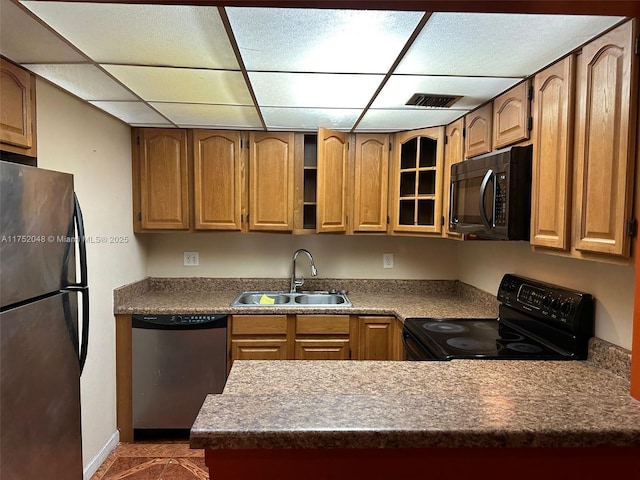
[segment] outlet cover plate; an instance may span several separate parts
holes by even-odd
[[[199,252],[184,252],[184,266],[199,266]]]
[[[394,257],[393,253],[383,253],[383,268],[387,269],[388,268],[394,268]]]

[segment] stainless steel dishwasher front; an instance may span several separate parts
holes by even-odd
[[[222,393],[226,381],[227,367],[227,316],[218,314],[190,315],[132,315],[132,381],[133,429],[190,429],[208,393]]]

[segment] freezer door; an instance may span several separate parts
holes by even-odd
[[[73,175],[0,161],[0,308],[56,291],[75,281],[75,242],[69,240],[74,238],[73,213],[74,209],[73,186]]]
[[[0,479],[5,480],[42,479],[53,480],[81,480],[83,473],[81,441],[80,376],[76,336],[76,293],[64,293],[0,313]]]

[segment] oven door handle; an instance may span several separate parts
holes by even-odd
[[[428,360],[433,359],[425,351],[418,346],[409,333],[403,331],[402,337],[402,341],[405,348],[405,359],[411,361],[417,361]]]
[[[479,210],[481,221],[486,228],[490,230],[495,227],[495,212],[496,204],[495,200],[496,194],[496,187],[495,174],[492,169],[488,169],[484,176],[480,186],[479,197]],[[491,181],[493,185],[492,212],[492,217],[490,220],[486,214],[484,202],[489,181]]]

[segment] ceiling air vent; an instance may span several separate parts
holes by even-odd
[[[436,108],[449,108],[460,99],[463,97],[459,96],[441,95],[421,93],[416,93],[407,101],[406,105],[411,105]]]

